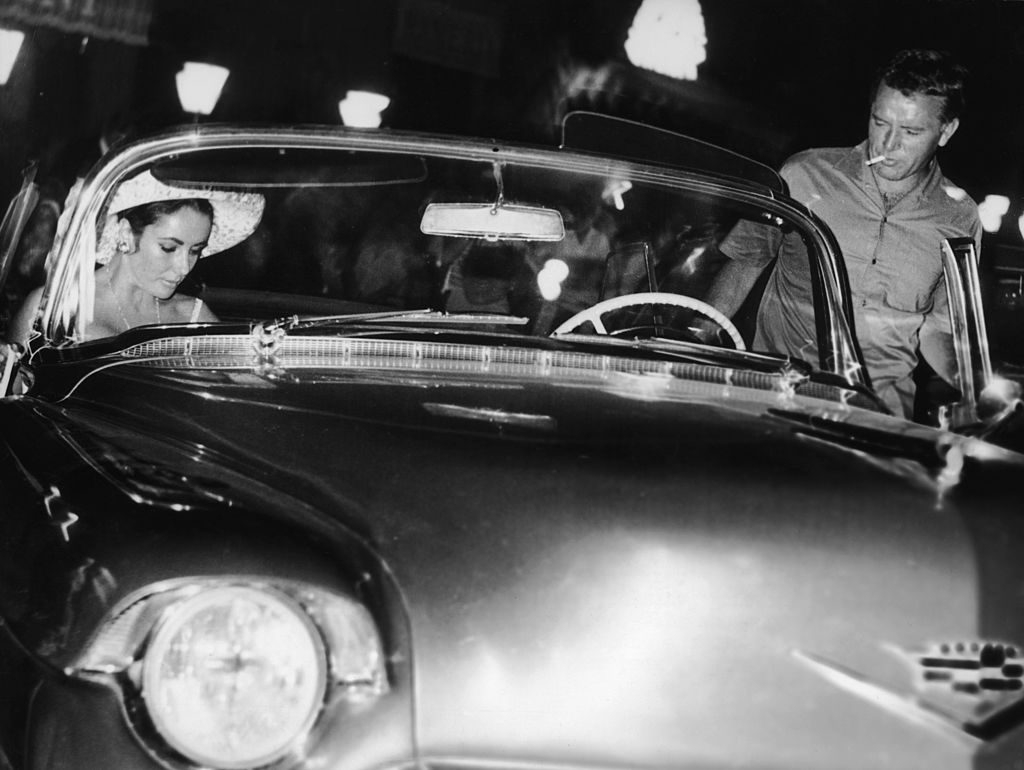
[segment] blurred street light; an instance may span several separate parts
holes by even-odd
[[[612,203],[617,210],[621,211],[625,209],[625,204],[624,195],[632,189],[632,183],[626,180],[614,180],[606,183],[602,195],[602,200],[606,203]]]
[[[390,99],[386,96],[374,92],[351,90],[346,93],[345,99],[339,101],[339,113],[345,126],[376,128],[381,125],[381,114],[390,104]]]
[[[680,79],[697,80],[697,66],[706,59],[705,48],[707,41],[704,21],[699,0],[643,0],[635,16],[625,44],[625,51],[630,62],[638,67]]]
[[[568,276],[569,270],[567,263],[560,259],[548,259],[537,275],[537,282],[542,297],[549,302],[557,300],[562,291],[562,284]]]
[[[1002,226],[1002,221],[1010,206],[1010,200],[1007,196],[999,195],[986,195],[984,199],[978,206],[981,223],[984,231],[991,233],[998,233]]]
[[[225,82],[230,72],[227,68],[216,65],[194,62],[186,62],[176,77],[177,92],[183,109],[191,114],[208,116],[212,113],[219,99]]]
[[[23,32],[19,31],[0,28],[0,85],[6,85],[11,74],[25,36]]]

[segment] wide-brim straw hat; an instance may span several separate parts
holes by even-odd
[[[117,250],[117,221],[120,213],[144,204],[162,201],[188,199],[207,199],[211,204],[215,214],[208,243],[200,256],[205,257],[229,249],[252,235],[261,220],[265,204],[264,196],[258,193],[220,190],[203,187],[181,187],[168,185],[156,179],[148,170],[121,183],[116,190],[109,206],[97,248],[96,262],[107,264]]]

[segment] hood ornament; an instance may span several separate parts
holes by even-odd
[[[286,336],[285,330],[279,322],[257,323],[251,327],[251,341],[254,354],[253,367],[255,374],[263,376],[273,376],[281,373],[282,369],[279,363],[278,354],[284,343]]]

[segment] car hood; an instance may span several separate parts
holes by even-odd
[[[1006,544],[1022,541],[1003,488],[1024,469],[1018,456],[889,418],[810,399],[700,386],[675,399],[629,378],[602,389],[460,379],[309,371],[299,376],[150,370],[135,364],[84,379],[65,410],[127,457],[173,464],[186,480],[242,467],[255,480],[284,488],[325,517],[337,517],[366,538],[400,586],[411,631],[418,746],[430,764],[519,761],[606,767],[966,767],[1015,745],[1014,692],[979,689],[980,666],[967,671],[958,663],[997,649],[1006,659],[1024,639],[1019,558]]]

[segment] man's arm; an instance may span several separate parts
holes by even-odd
[[[765,266],[743,263],[730,258],[722,267],[716,276],[705,297],[705,301],[712,305],[728,317],[733,317],[750,293],[759,276],[763,271]]]
[[[922,328],[919,339],[919,346],[920,354],[932,369],[947,383],[956,388],[960,388],[952,334],[939,328],[940,323],[926,324]]]
[[[727,317],[732,318],[749,295],[765,266],[742,262],[730,258],[723,265],[715,277],[704,299]],[[723,331],[716,322],[702,315],[697,315],[688,329],[702,342],[709,344],[720,344],[719,332]]]

